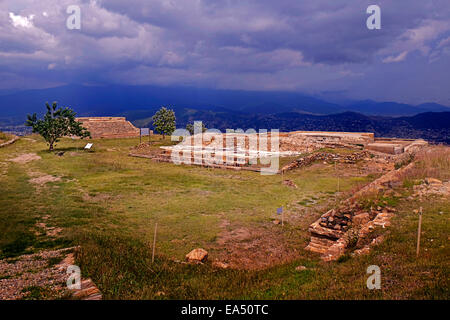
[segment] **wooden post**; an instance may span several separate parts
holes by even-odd
[[[152,258],[152,264],[154,261],[155,252],[156,242],[157,226],[157,223],[155,223],[154,239],[153,242]]]
[[[140,132],[140,145],[142,143],[141,139],[142,137],[141,128],[139,128]]]
[[[337,177],[338,181],[337,188],[337,192],[341,191],[340,190],[340,178],[337,172],[337,161],[335,161],[335,173]]]
[[[338,185],[337,192],[335,194],[335,207],[337,204],[337,198],[339,190],[339,179],[338,181]],[[337,172],[336,161],[334,163],[335,172],[335,176],[337,176]]]
[[[420,256],[419,255],[420,245],[421,232],[422,214],[422,207],[420,207],[419,212],[418,232],[417,238],[417,242],[416,257]]]

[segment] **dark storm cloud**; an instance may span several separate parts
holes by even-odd
[[[395,69],[409,75],[414,68],[421,72],[417,77],[429,77],[426,66],[432,64],[438,74],[432,76],[449,85],[449,77],[443,70],[449,60],[450,34],[450,6],[447,1],[377,1],[382,10],[382,29],[374,31],[366,28],[366,8],[373,1],[303,1],[293,0],[277,1],[265,0],[229,1],[173,0],[129,1],[115,0],[93,1],[71,0],[43,0],[38,2],[8,0],[0,3],[0,76],[0,87],[15,85],[23,78],[23,86],[34,86],[40,77],[49,84],[75,82],[115,82],[137,84],[184,84],[225,88],[256,89],[281,89],[310,91],[347,90],[356,97],[363,92],[373,98],[409,99],[406,94],[414,84],[414,93],[421,92],[422,99],[446,102],[449,93],[423,88],[416,82],[406,81],[403,86],[396,83],[397,93],[384,94],[391,83],[382,76]],[[75,4],[81,6],[82,30],[69,30],[65,27],[67,6]],[[11,12],[19,18],[15,26],[10,16]]]

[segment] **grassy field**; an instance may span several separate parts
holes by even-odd
[[[395,200],[398,211],[391,228],[379,231],[385,234],[386,240],[368,255],[331,263],[323,263],[316,255],[303,250],[310,239],[306,228],[338,199],[347,197],[352,191],[374,179],[374,175],[355,174],[364,169],[344,171],[339,180],[340,192],[336,193],[338,178],[332,164],[316,164],[307,169],[290,171],[283,176],[298,185],[297,189],[282,185],[282,176],[262,176],[254,172],[223,170],[154,162],[150,160],[127,156],[129,149],[137,144],[139,139],[93,140],[93,151],[83,151],[86,141],[63,139],[54,152],[48,152],[42,138],[30,136],[0,150],[0,256],[6,258],[43,249],[81,245],[81,250],[77,255],[77,263],[86,277],[91,277],[107,299],[296,299],[449,298],[449,252],[447,247],[449,226],[449,201],[443,199],[422,203],[425,211],[423,226],[423,254],[416,260],[415,255],[417,216],[411,212],[420,204],[402,199]],[[202,265],[188,265],[179,263],[190,250],[199,247],[209,250],[209,261],[233,259],[238,262],[240,248],[249,247],[255,253],[237,269],[215,269],[209,263]],[[380,265],[382,272],[382,290],[368,290],[365,284],[367,267],[373,264]],[[47,215],[49,225],[62,228],[61,236],[56,238],[37,235],[32,228]],[[7,160],[27,153],[36,153],[42,159],[24,163],[11,162]],[[272,223],[278,206],[285,206],[285,227]],[[158,223],[156,263],[150,263],[154,224]],[[30,183],[30,177],[49,175],[60,179],[42,185]],[[297,265],[306,265],[307,271],[295,271]],[[61,156],[55,155],[60,151],[66,152]]]
[[[6,142],[11,139],[11,136],[7,134],[0,131],[0,144]]]

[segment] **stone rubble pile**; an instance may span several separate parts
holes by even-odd
[[[336,260],[344,253],[346,248],[353,243],[354,246],[358,244],[352,242],[355,240],[360,244],[377,226],[386,227],[390,225],[390,220],[396,210],[388,206],[364,209],[358,202],[353,202],[346,206],[342,206],[336,209],[330,210],[320,217],[317,221],[310,225],[309,230],[311,234],[311,241],[305,249],[322,254],[322,259],[326,261]]]
[[[379,206],[375,208],[366,209],[359,204],[359,199],[363,199],[370,195],[375,195],[379,193],[384,193],[401,184],[402,177],[415,167],[415,163],[413,162],[399,169],[391,171],[367,185],[354,194],[349,198],[342,202],[338,208],[330,210],[324,214],[316,221],[310,225],[309,230],[311,234],[311,241],[305,249],[322,254],[323,261],[330,261],[338,259],[352,243],[354,239],[360,242],[360,239],[365,239],[376,226],[386,227],[390,225],[390,220],[396,210],[386,205],[383,207]]]
[[[429,195],[448,196],[450,196],[450,181],[444,182],[440,180],[433,178],[425,178],[423,183],[419,185],[416,185],[412,188],[414,188],[414,192],[413,197],[425,197]]]

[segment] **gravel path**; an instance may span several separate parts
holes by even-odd
[[[69,261],[63,259],[75,248],[66,248],[57,250],[48,250],[33,254],[29,254],[10,259],[0,260],[0,300],[33,299],[54,299],[70,297],[71,292],[67,289],[66,282],[69,276],[66,273],[67,266]]]

